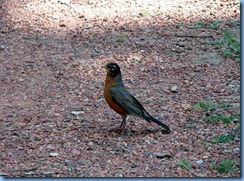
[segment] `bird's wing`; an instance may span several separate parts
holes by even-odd
[[[111,88],[110,89],[110,93],[111,97],[115,102],[129,113],[129,114],[137,116],[143,118],[147,121],[150,122],[152,121],[163,127],[166,131],[168,133],[170,132],[170,128],[166,125],[158,120],[149,115],[149,114],[143,107],[139,102],[124,86],[125,85],[118,85]]]
[[[122,85],[118,85],[120,86],[115,86],[111,88],[110,89],[110,94],[112,99],[119,105],[128,112],[133,115],[138,116],[142,118],[146,119],[149,115],[137,99]]]

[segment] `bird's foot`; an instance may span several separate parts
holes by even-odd
[[[162,134],[170,134],[171,130],[169,128],[168,130],[164,129],[162,130]]]
[[[118,128],[114,128],[110,129],[110,133],[111,132],[121,133],[119,134],[124,133],[126,132],[126,129],[119,127]]]

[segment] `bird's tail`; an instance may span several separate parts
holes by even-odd
[[[170,126],[168,126],[160,121],[151,116],[150,117],[150,121],[151,121],[155,123],[164,128],[167,133],[170,133],[171,131],[169,127]]]

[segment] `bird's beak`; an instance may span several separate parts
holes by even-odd
[[[108,67],[106,66],[102,66],[102,68],[108,70]]]

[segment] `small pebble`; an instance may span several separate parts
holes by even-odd
[[[26,80],[23,78],[19,78],[19,80],[20,82],[24,82]]]
[[[6,173],[0,172],[0,176],[8,176]]]
[[[178,87],[176,86],[174,86],[171,88],[171,92],[174,93],[178,92]]]
[[[238,148],[234,148],[233,151],[239,151],[240,150],[239,146]]]
[[[84,113],[83,111],[72,111],[71,113],[75,115],[76,116],[78,116]]]
[[[5,48],[6,47],[2,44],[0,44],[0,50],[4,50]]]
[[[57,153],[50,153],[49,156],[54,157],[59,156],[59,154]]]
[[[198,164],[202,164],[203,162],[203,160],[201,159],[195,162]]]

